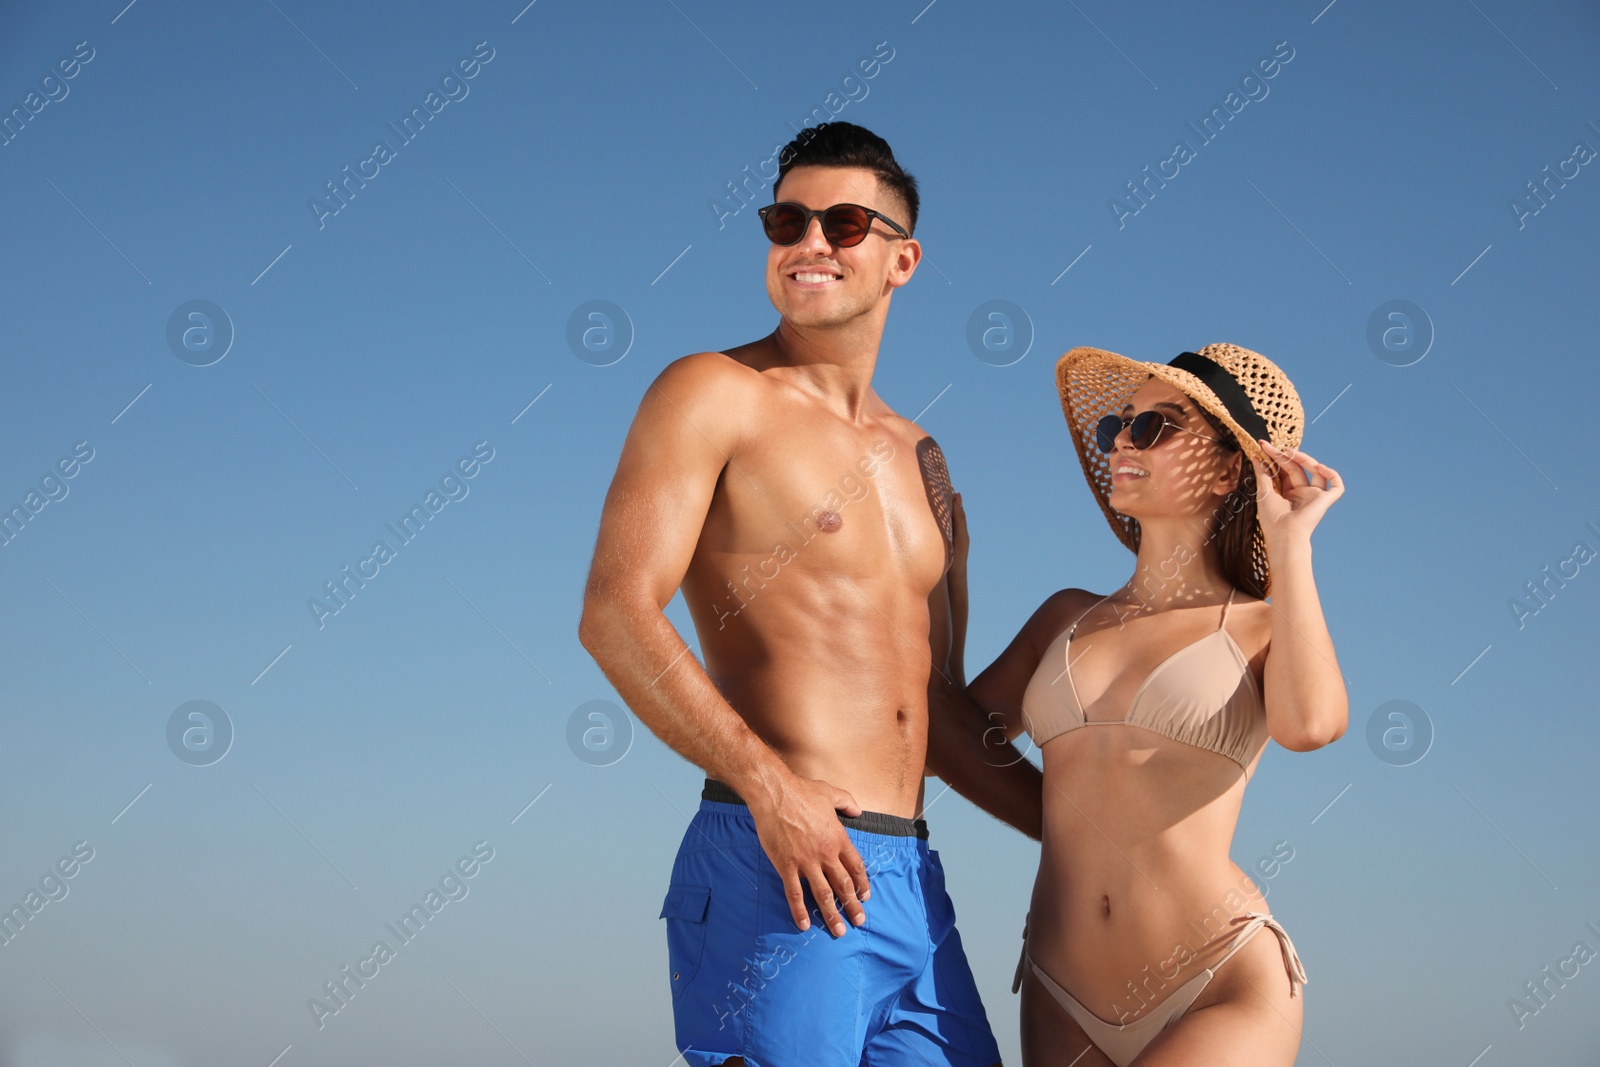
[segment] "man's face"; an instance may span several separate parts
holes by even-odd
[[[793,325],[813,327],[837,326],[875,310],[895,288],[909,280],[921,252],[916,241],[905,239],[880,219],[873,219],[870,232],[859,245],[843,248],[831,245],[821,232],[821,218],[812,218],[800,243],[789,246],[770,245],[766,277],[769,296],[776,309]],[[847,202],[881,212],[906,229],[910,222],[898,200],[887,195],[872,172],[861,168],[799,166],[785,174],[777,198],[816,211]]]

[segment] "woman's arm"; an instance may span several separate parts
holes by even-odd
[[[1087,595],[1076,589],[1066,589],[1053,594],[1038,607],[999,656],[966,687],[967,696],[982,712],[989,723],[992,743],[997,743],[1001,734],[1009,742],[1023,733],[1027,726],[1022,704],[1025,692],[1045,650],[1059,632],[1073,605],[1081,605],[1081,598]]]
[[[954,558],[949,573],[948,595],[951,620],[951,642],[948,673],[956,685],[965,687],[964,648],[967,633],[968,611],[967,562],[970,546],[970,541],[960,494],[953,494]]]
[[[964,642],[966,607],[965,559],[968,546],[964,510],[954,507],[958,560],[934,594],[932,609],[949,620],[950,643],[943,648],[952,664],[944,673],[930,671],[927,768],[976,805],[1037,840],[1042,832],[1042,775],[1011,742],[1025,729],[1021,700],[1042,653],[1061,626],[1065,611],[1082,595],[1068,589],[1052,595],[1031,616],[1000,656],[969,686],[963,685],[959,651]]]
[[[939,694],[948,701],[952,689],[963,689],[967,711],[984,720],[989,746],[1000,747],[1019,736],[1025,728],[1021,708],[1022,697],[1043,649],[1055,635],[1065,607],[1072,603],[1072,591],[1066,589],[1051,596],[1035,611],[1000,656],[969,685],[964,670],[964,650],[969,612],[967,565],[970,552],[970,536],[960,494],[953,495],[954,555],[946,580],[929,601],[934,620],[944,620],[949,642],[935,639],[935,663],[943,653],[946,666],[941,679],[935,671]]]
[[[1296,751],[1314,750],[1340,738],[1348,726],[1348,699],[1343,675],[1339,669],[1313,575],[1310,533],[1328,507],[1342,494],[1343,484],[1337,472],[1301,452],[1285,453],[1263,442],[1269,455],[1281,462],[1274,472],[1257,463],[1257,502],[1272,572],[1272,614],[1271,640],[1264,670],[1264,697],[1269,735],[1283,747]]]
[[[1337,740],[1346,730],[1348,718],[1348,698],[1313,578],[1310,542],[1288,544],[1281,542],[1269,545],[1272,575],[1272,614],[1271,642],[1264,670],[1264,697],[1269,735],[1282,746],[1293,751],[1310,751]]]
[[[1039,660],[1041,645],[1047,645],[1061,624],[1066,604],[1075,603],[1073,590],[1054,594],[1033,614],[999,657],[966,688],[946,681],[935,671],[930,679],[927,767],[970,801],[1036,840],[1042,835],[1042,774],[1025,756],[1032,742],[1020,749],[1011,743],[1026,727],[1021,700]]]

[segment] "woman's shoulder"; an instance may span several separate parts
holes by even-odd
[[[1227,628],[1248,659],[1254,660],[1269,649],[1271,641],[1273,616],[1276,610],[1269,600],[1252,595],[1239,588],[1234,594],[1232,608],[1227,615]]]
[[[1098,596],[1081,589],[1069,588],[1051,593],[1029,617],[1000,656],[974,680],[969,688],[975,696],[987,686],[989,702],[996,706],[1006,700],[1021,701],[1025,686],[1054,642],[1086,608],[1094,603]]]
[[[1058,590],[1047,597],[1030,618],[1026,628],[1036,649],[1042,654],[1049,644],[1073,623],[1089,608],[1102,599],[1103,595],[1079,588],[1073,587]]]

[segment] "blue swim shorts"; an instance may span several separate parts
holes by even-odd
[[[750,810],[727,785],[709,779],[677,854],[661,915],[665,919],[676,1042],[687,1067],[707,1067],[741,1055],[748,1067],[991,1067],[1001,1059],[962,947],[938,854],[928,848],[926,822],[875,812],[841,819],[867,870],[872,896],[864,904],[866,922],[832,938],[804,881],[811,928],[801,932],[794,924],[780,878],[760,844]]]

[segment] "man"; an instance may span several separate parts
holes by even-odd
[[[834,122],[808,130],[782,151],[774,204],[760,212],[769,240],[766,289],[782,319],[771,335],[727,351],[697,353],[672,362],[649,387],[630,430],[603,510],[579,636],[626,703],[656,735],[708,774],[706,788],[677,855],[664,907],[678,1046],[688,1064],[944,1064],[990,1067],[1000,1059],[954,926],[953,912],[921,813],[925,766],[944,774],[958,791],[1036,839],[1041,831],[1040,777],[1010,746],[985,748],[985,721],[957,698],[929,722],[930,689],[955,692],[962,680],[948,675],[952,622],[945,577],[953,556],[950,483],[938,444],[878,398],[870,385],[892,293],[910,280],[919,261],[917,187],[881,138],[858,126]],[[700,640],[703,669],[661,611],[681,586]]]

